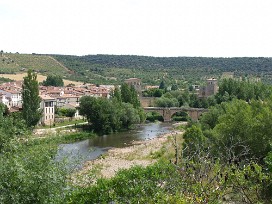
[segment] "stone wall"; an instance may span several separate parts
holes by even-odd
[[[154,107],[155,97],[140,97],[140,102],[142,107]]]

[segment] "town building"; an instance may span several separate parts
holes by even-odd
[[[2,103],[6,105],[7,106],[9,106],[9,100],[7,99],[5,94],[1,93],[0,94],[0,103]]]
[[[141,79],[137,78],[129,78],[130,79],[126,79],[124,82],[130,86],[133,86],[137,92],[141,97],[142,93],[142,84]]]
[[[199,92],[198,94],[199,98],[206,98],[210,96],[215,95],[218,91],[218,83],[217,79],[213,78],[211,78],[206,80],[206,86],[203,86],[199,88]]]
[[[102,85],[99,87],[93,84],[85,84],[87,85],[76,87],[77,86],[69,87],[63,87],[43,86],[39,86],[39,95],[41,99],[40,108],[42,111],[42,116],[39,122],[40,125],[53,125],[55,121],[55,107],[62,108],[67,108],[76,109],[75,118],[81,118],[78,111],[80,98],[83,96],[101,97],[108,98],[110,97],[110,93],[114,87],[110,85]],[[0,102],[4,104],[9,108],[10,112],[14,112],[22,110],[22,81],[17,81],[15,82],[11,82],[0,84]]]
[[[10,107],[22,106],[22,96],[21,91],[22,89],[20,85],[22,84],[19,82],[7,82],[9,83],[4,83],[0,85],[0,94],[3,94],[1,95],[6,97],[2,97],[3,103]]]
[[[43,113],[39,123],[41,125],[53,125],[53,124],[55,120],[55,109],[54,102],[55,104],[55,99],[47,95],[40,95],[41,100],[40,107],[41,111],[42,109],[42,113]]]

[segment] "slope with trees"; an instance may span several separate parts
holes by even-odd
[[[194,57],[155,57],[139,56],[117,55],[97,55],[75,56],[54,55],[53,57],[57,59],[82,77],[87,75],[92,79],[103,80],[107,80],[113,77],[117,79],[117,81],[122,81],[127,78],[133,77],[137,77],[142,79],[144,83],[151,84],[155,84],[162,79],[168,82],[176,82],[176,80],[196,82],[202,80],[203,77],[217,77],[221,76],[222,72],[235,72],[235,76],[241,76],[246,77],[250,76],[259,77],[266,82],[271,82],[272,60],[271,58],[261,58],[263,57],[255,58],[216,58]]]

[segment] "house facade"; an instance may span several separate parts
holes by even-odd
[[[39,123],[41,125],[53,125],[53,124],[55,120],[55,109],[54,102],[55,104],[55,99],[47,95],[40,95],[41,100],[40,107],[41,111],[42,109],[42,116]]]

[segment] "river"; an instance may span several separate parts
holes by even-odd
[[[85,161],[93,160],[97,158],[111,148],[118,148],[125,147],[129,145],[134,141],[145,140],[151,139],[160,135],[167,133],[171,131],[172,123],[148,123],[146,124],[140,125],[136,128],[132,130],[110,134],[89,139],[73,143],[67,144],[63,144],[59,145],[59,148],[56,156],[56,160],[61,160],[66,159],[67,163],[67,167],[73,169],[82,167]]]

